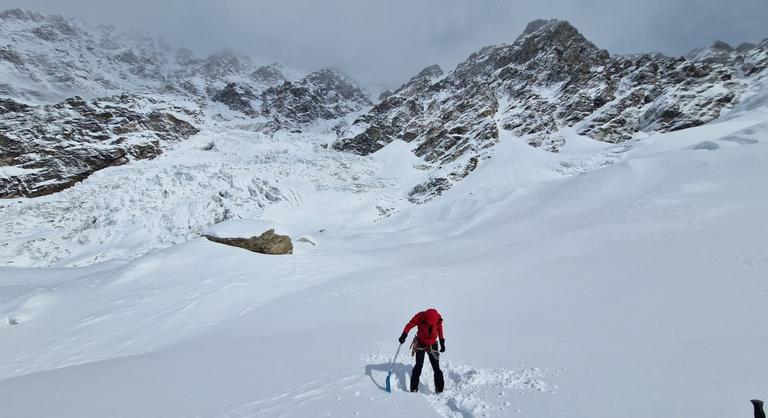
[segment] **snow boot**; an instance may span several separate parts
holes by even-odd
[[[763,401],[755,399],[750,401],[753,405],[754,409],[754,418],[766,418],[766,415],[763,409]]]
[[[444,388],[444,379],[442,371],[438,369],[434,371],[434,376],[435,390],[437,394],[439,394],[443,392]]]

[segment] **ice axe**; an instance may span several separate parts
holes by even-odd
[[[399,352],[403,344],[401,343],[398,347],[398,348],[394,357],[391,363],[385,383],[385,390],[389,393],[391,393],[391,378],[393,366],[399,354]]]

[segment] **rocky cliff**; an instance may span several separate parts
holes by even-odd
[[[201,58],[189,50],[172,48],[163,42],[137,32],[122,32],[108,26],[93,26],[81,21],[16,9],[0,13],[0,198],[33,197],[57,192],[73,185],[99,170],[133,160],[155,158],[175,142],[197,133],[200,125],[236,119],[247,120],[254,129],[272,131],[283,129],[299,130],[318,121],[332,120],[371,105],[370,100],[351,79],[333,70],[324,69],[307,75],[278,63],[260,66],[253,64],[251,59],[226,50]]]
[[[568,22],[556,20],[533,21],[513,44],[482,48],[445,76],[437,66],[428,67],[355,122],[357,135],[342,138],[333,145],[336,149],[365,155],[374,152],[397,138],[412,143],[414,152],[436,167],[451,167],[444,176],[435,178],[413,190],[413,200],[422,200],[420,196],[437,194],[473,170],[481,159],[490,155],[488,150],[499,141],[501,130],[509,131],[532,145],[556,152],[565,142],[565,129],[606,142],[622,142],[649,132],[667,132],[700,125],[713,120],[750,93],[749,86],[759,77],[765,78],[768,65],[768,40],[756,45],[745,44],[735,49],[723,43],[693,53],[688,57],[673,58],[657,54],[614,56],[594,45]]]
[[[753,87],[768,79],[768,41],[734,47],[721,42],[679,58],[657,54],[613,55],[593,44],[568,22],[556,20],[534,20],[513,43],[479,49],[447,74],[435,64],[424,69],[398,89],[384,92],[375,106],[351,78],[326,68],[306,75],[278,63],[261,66],[228,50],[204,58],[138,33],[118,31],[108,26],[92,26],[77,20],[12,9],[0,15],[0,197],[35,196],[62,190],[102,168],[159,155],[168,145],[191,136],[201,124],[235,121],[252,129],[270,133],[280,130],[299,132],[332,126],[338,136],[332,148],[367,156],[395,140],[410,142],[413,152],[424,160],[432,178],[412,189],[409,199],[419,203],[438,195],[493,155],[493,149],[505,132],[533,146],[557,153],[570,135],[584,135],[600,141],[619,143],[651,133],[679,130],[708,123],[753,93]]]
[[[157,110],[148,111],[146,106],[141,106],[141,99],[133,96],[123,96],[87,102],[78,96],[54,105],[30,106],[0,98],[0,169],[4,175],[0,177],[0,198],[43,196],[62,190],[84,179],[96,171],[112,166],[125,164],[132,160],[151,159],[161,154],[168,143],[186,139],[198,132],[195,127],[172,113]]]

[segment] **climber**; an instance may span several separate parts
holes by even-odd
[[[439,366],[439,354],[445,352],[445,341],[443,333],[443,319],[437,310],[431,308],[424,311],[417,313],[406,325],[399,339],[400,344],[404,343],[410,330],[415,327],[419,327],[411,345],[411,354],[416,357],[416,362],[411,374],[410,389],[411,392],[418,392],[419,380],[423,365],[425,355],[429,355],[429,360],[434,373],[435,389],[436,393],[441,393],[444,388],[444,378]],[[440,344],[438,353],[438,338]]]

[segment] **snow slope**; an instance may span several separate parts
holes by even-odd
[[[317,144],[269,140],[263,136],[209,134],[222,156],[200,150],[205,135],[154,162],[104,170],[62,195],[3,207],[4,215],[34,216],[35,211],[71,212],[85,209],[66,205],[79,199],[108,206],[98,210],[116,228],[98,228],[105,241],[72,250],[53,268],[0,267],[0,410],[7,417],[135,417],[418,416],[697,417],[750,416],[749,398],[766,396],[768,332],[763,323],[768,314],[768,175],[768,109],[755,100],[720,122],[613,146],[573,135],[558,155],[532,148],[516,137],[503,137],[494,155],[442,197],[423,205],[400,204],[405,190],[423,176],[405,143],[395,142],[368,158],[331,153]],[[223,222],[217,229],[250,233],[267,222],[313,243],[299,243],[293,256],[263,256],[197,239],[169,247],[143,242],[156,229],[167,228],[169,240],[194,230],[153,221],[153,209],[191,223],[229,178],[230,208],[245,219]],[[433,305],[444,315],[448,350],[444,355],[447,392],[434,396],[430,370],[426,366],[420,395],[403,392],[412,359],[402,355],[395,365],[396,392],[390,395],[381,390],[398,334],[412,314]],[[256,170],[253,180],[290,167],[277,189],[293,196],[252,212],[238,207],[237,199],[248,199],[245,170]],[[164,189],[181,194],[188,205],[171,210],[158,197]],[[50,238],[68,223],[66,216],[49,231],[18,231]],[[115,255],[132,253],[134,241],[145,255],[127,260]],[[148,221],[125,222],[132,216],[144,216]],[[271,161],[263,165],[252,163],[259,157]],[[99,253],[108,261],[94,264]],[[22,266],[32,258],[16,257]]]
[[[312,135],[291,134],[283,131],[272,135],[250,131],[248,125],[222,124],[205,124],[208,130],[183,143],[176,144],[172,150],[151,161],[141,161],[95,173],[89,180],[59,193],[34,199],[0,200],[0,210],[4,215],[0,220],[0,265],[19,266],[78,266],[119,258],[131,258],[197,237],[209,226],[224,220],[258,216],[266,205],[283,202],[293,211],[305,207],[304,196],[318,190],[326,191],[321,198],[332,200],[335,192],[351,195],[374,194],[365,202],[374,201],[384,208],[396,205],[402,191],[398,187],[404,176],[383,172],[378,157],[371,159],[329,150],[322,146],[335,138],[320,128]],[[366,215],[374,218],[381,215],[373,204]],[[402,163],[416,163],[416,157],[407,157]]]

